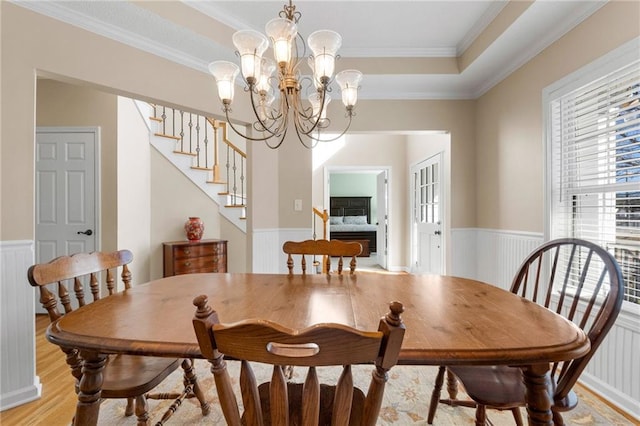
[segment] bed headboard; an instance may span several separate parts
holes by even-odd
[[[330,199],[330,210],[329,212],[330,216],[367,216],[367,223],[371,224],[371,196],[332,196]]]

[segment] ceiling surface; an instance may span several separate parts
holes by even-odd
[[[298,0],[293,3],[300,15],[299,33],[306,37],[317,29],[330,29],[342,34],[341,56],[336,65],[337,71],[349,68],[359,69],[364,75],[359,96],[363,99],[472,99],[477,98],[589,16],[606,2],[599,0],[570,1],[566,0],[509,1],[495,0],[449,1],[367,1],[357,0],[327,1]],[[237,61],[231,41],[232,34],[239,29],[253,29],[264,33],[264,24],[279,14],[287,0],[242,1],[51,1],[15,0],[15,4],[52,17],[204,72],[209,62],[220,59]]]

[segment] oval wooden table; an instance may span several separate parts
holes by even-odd
[[[549,380],[549,362],[572,359],[583,355],[589,350],[589,340],[579,328],[555,313],[506,291],[478,281],[448,276],[389,275],[360,272],[354,275],[338,275],[202,274],[179,275],[150,282],[95,302],[64,316],[47,329],[47,339],[55,344],[80,348],[84,366],[75,419],[76,424],[88,425],[97,424],[103,368],[107,354],[120,353],[175,357],[201,357],[191,322],[195,312],[192,300],[201,293],[208,296],[209,304],[217,313],[221,322],[228,323],[250,318],[265,318],[293,328],[301,328],[319,322],[334,322],[368,330],[377,330],[379,318],[387,312],[389,302],[395,300],[404,303],[403,320],[407,327],[399,360],[401,364],[436,365],[475,364],[505,364],[521,367],[527,388],[527,405],[529,424],[552,425],[551,402],[546,391]]]

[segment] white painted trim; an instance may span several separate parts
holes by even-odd
[[[12,241],[0,241],[0,381],[0,411],[5,410],[35,400],[41,396],[42,386],[39,378],[36,374],[35,361],[36,354],[35,347],[35,303],[34,290],[29,284],[27,278],[27,270],[34,262],[35,254],[34,250],[35,242],[31,240],[14,240]]]

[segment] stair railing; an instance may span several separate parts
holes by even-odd
[[[316,222],[318,217],[322,220],[323,234],[322,239],[327,239],[327,222],[329,219],[329,215],[325,208],[322,212],[314,206],[312,210],[313,214],[313,239],[316,240],[317,239],[316,230]],[[327,274],[329,266],[329,262],[326,255],[322,257],[322,272]],[[319,267],[320,263],[316,260],[314,254],[313,261],[313,266],[317,274],[319,271]]]
[[[170,107],[152,104],[154,116],[150,119],[159,122],[159,130],[155,135],[173,140],[177,144],[174,153],[180,155],[187,155],[193,157],[192,169],[211,172],[211,178],[206,182],[225,185],[225,190],[217,194],[225,197],[225,207],[246,208],[246,190],[245,186],[246,174],[246,154],[228,139],[227,130],[227,123],[197,114]],[[225,158],[225,172],[221,173],[219,157]]]

